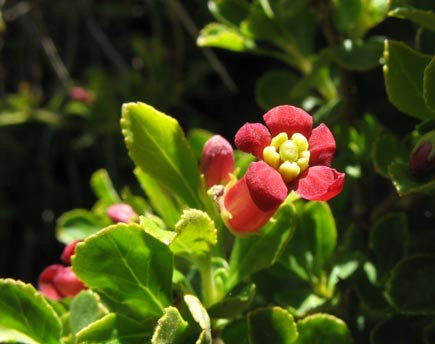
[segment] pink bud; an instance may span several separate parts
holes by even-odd
[[[409,171],[414,177],[421,178],[427,177],[430,174],[435,171],[435,154],[433,154],[433,146],[431,142],[425,141],[418,144],[412,153],[409,162]]]
[[[74,255],[75,249],[78,243],[79,243],[83,240],[76,240],[66,245],[62,253],[60,258],[63,263],[70,265],[71,263],[71,256]]]
[[[94,98],[94,94],[90,91],[82,87],[72,87],[69,92],[69,95],[71,99],[81,102],[85,104],[89,104],[93,102]]]
[[[116,223],[120,222],[124,223],[128,223],[132,221],[138,216],[135,211],[134,211],[130,205],[123,203],[119,203],[111,206],[107,208],[107,214],[111,219],[112,221]]]
[[[201,171],[204,175],[208,187],[225,182],[229,181],[229,173],[232,173],[234,169],[234,159],[233,150],[230,143],[226,139],[219,135],[214,135],[205,143],[202,154],[201,165]]]
[[[38,287],[41,292],[49,298],[56,300],[58,300],[68,296],[72,297],[79,293],[81,290],[85,289],[84,284],[79,280],[70,267],[66,267],[62,265],[58,264],[54,264],[49,266],[43,270],[39,277],[38,283]]]

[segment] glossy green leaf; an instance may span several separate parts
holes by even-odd
[[[354,71],[363,71],[371,69],[380,65],[380,61],[382,57],[384,46],[384,37],[370,37],[367,41],[358,40],[354,41],[347,39],[339,46],[332,47],[327,50],[328,54],[333,61],[346,69]]]
[[[372,155],[374,167],[376,171],[385,177],[389,179],[388,168],[396,156],[398,152],[398,142],[395,136],[388,132],[384,132],[376,138],[373,146]]]
[[[56,235],[57,239],[62,243],[67,244],[73,241],[78,240],[84,239],[102,229],[104,225],[97,216],[96,216],[91,212],[85,209],[75,209],[65,213],[57,220]]]
[[[169,245],[173,241],[177,234],[176,232],[163,229],[156,224],[153,220],[142,216],[141,218],[140,216],[140,224],[143,229],[149,234],[160,241],[167,245]]]
[[[233,290],[220,302],[214,305],[207,310],[210,316],[214,318],[233,318],[241,313],[249,307],[252,302],[254,298],[256,289],[255,284],[250,284],[245,286],[240,290]]]
[[[201,332],[197,341],[196,340],[196,344],[211,344],[212,338],[211,333],[211,329],[210,318],[206,310],[197,297],[193,295],[185,295],[184,300],[195,322],[200,326]]]
[[[279,42],[282,38],[282,30],[277,22],[269,18],[264,11],[260,3],[256,2],[251,6],[250,13],[247,19],[242,22],[240,26],[243,33],[249,37],[256,40],[272,42],[273,43]]]
[[[154,325],[155,324],[141,324],[133,320],[114,313],[110,313],[102,318],[92,323],[77,334],[76,339],[76,344],[132,344],[145,343],[149,342]]]
[[[150,318],[158,318],[163,314],[164,308],[170,304],[171,296],[172,270],[172,254],[167,246],[147,233],[137,224],[118,224],[106,228],[77,246],[75,255],[72,262],[73,269],[79,278],[89,287],[98,293],[111,310],[139,321],[143,321]]]
[[[150,203],[159,215],[163,218],[168,227],[173,227],[178,220],[181,212],[178,208],[175,201],[168,192],[161,187],[158,182],[142,170],[137,167],[134,172],[142,188],[148,197]]]
[[[159,320],[151,341],[152,344],[165,344],[169,343],[173,344],[182,343],[183,338],[186,330],[188,326],[188,324],[181,316],[177,308],[171,306],[164,310],[164,314]]]
[[[81,330],[101,317],[103,314],[99,301],[99,297],[91,291],[83,291],[79,294],[71,301],[70,308],[69,322],[70,328],[73,334],[77,334]]]
[[[221,338],[224,340],[225,344],[249,344],[247,319],[244,317],[239,319],[232,322],[225,326],[221,333]]]
[[[423,95],[426,106],[433,111],[435,111],[435,95],[434,97],[435,91],[435,55],[427,66],[424,71],[423,82]]]
[[[403,196],[414,193],[427,193],[435,191],[435,179],[431,178],[422,179],[418,179],[410,175],[408,165],[399,161],[395,161],[389,166],[388,170],[389,174],[396,189],[400,196]]]
[[[298,79],[296,75],[290,71],[285,69],[281,70],[272,70],[262,75],[260,79],[257,81],[256,88],[256,94],[257,102],[266,110],[282,104],[294,104],[293,100],[291,96],[291,92],[292,88]]]
[[[203,148],[207,140],[213,136],[213,133],[204,129],[194,128],[188,132],[187,137],[189,143],[193,150],[194,154],[198,161],[202,160],[201,159]]]
[[[435,288],[433,288],[435,281],[435,255],[424,255],[407,258],[398,263],[392,272],[387,291],[389,297],[393,304],[400,312],[408,314],[435,314]]]
[[[297,328],[299,332],[298,344],[322,344],[326,343],[341,344],[352,344],[352,338],[349,330],[345,323],[340,319],[332,315],[318,313],[309,316],[297,322]]]
[[[284,204],[279,209],[272,220],[261,230],[260,235],[247,238],[237,238],[234,245],[230,261],[229,276],[227,283],[227,291],[231,289],[241,281],[254,273],[270,266],[277,261],[283,250],[292,236],[294,231],[295,219],[294,209],[292,205]]]
[[[399,316],[395,316],[382,322],[374,328],[371,334],[370,343],[373,344],[422,344],[422,332],[420,328],[414,323],[410,317]]]
[[[270,308],[266,308],[258,309],[252,312],[248,313],[248,329],[249,343],[254,344],[274,343],[275,344],[289,344],[296,343],[298,338],[298,331],[292,315],[284,309],[279,307],[272,307]]]
[[[381,273],[388,273],[391,268],[404,256],[408,239],[408,234],[407,221],[404,213],[391,213],[376,221],[370,233],[369,244],[370,248],[374,251],[377,257],[376,263]]]
[[[210,23],[201,30],[199,35],[197,39],[197,45],[201,47],[212,47],[225,49],[239,52],[251,50],[255,47],[254,41],[240,33],[239,31],[233,28],[223,24],[217,23]]]
[[[230,25],[239,26],[242,20],[243,20],[248,16],[249,12],[249,5],[246,1],[242,0],[209,0],[208,3],[208,7],[212,15],[218,20],[223,23]]]
[[[57,344],[60,342],[61,330],[61,323],[57,315],[42,295],[37,292],[30,284],[26,284],[20,281],[16,281],[11,279],[0,279],[0,342],[19,342],[27,344]]]
[[[385,40],[384,56],[385,60],[384,73],[385,84],[388,97],[391,103],[399,110],[409,115],[423,120],[435,117],[435,112],[430,110],[425,104],[423,96],[423,74],[426,67],[431,60],[430,56],[422,54],[412,49],[403,43],[396,41],[389,41]]]
[[[388,16],[394,17],[402,19],[407,19],[412,21],[417,24],[433,31],[435,31],[435,13],[431,11],[418,9],[414,8],[404,7],[399,7],[401,8],[396,8],[388,13]]]
[[[121,201],[113,185],[108,173],[106,169],[101,169],[95,172],[94,172],[91,178],[91,186],[95,194],[98,198],[106,201],[110,203],[117,203]]]
[[[194,207],[200,207],[201,203],[197,194],[199,187],[199,173],[195,159],[182,130],[177,121],[152,107],[143,103],[128,103],[123,105],[121,124],[124,137],[129,153],[135,164],[151,177],[165,186],[188,205]]]

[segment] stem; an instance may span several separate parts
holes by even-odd
[[[211,261],[211,254],[198,265],[201,277],[202,289],[202,293],[203,303],[206,308],[210,306],[216,302],[216,298],[217,294],[213,277],[213,271]]]

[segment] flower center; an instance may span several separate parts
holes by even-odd
[[[272,138],[270,145],[264,148],[263,153],[263,160],[269,165],[278,171],[287,184],[297,178],[299,174],[306,170],[309,165],[310,154],[308,142],[305,136],[299,133],[294,133],[289,140],[287,133],[282,132]]]

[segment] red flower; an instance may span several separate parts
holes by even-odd
[[[206,182],[208,188],[214,185],[229,181],[229,174],[233,172],[234,168],[234,161],[233,150],[230,143],[226,139],[219,135],[214,135],[206,142],[203,149],[200,169],[204,175]]]
[[[93,101],[95,97],[94,93],[82,87],[72,87],[69,91],[69,97],[72,99],[85,104],[91,104]]]
[[[120,222],[124,223],[128,223],[135,220],[137,216],[136,212],[133,209],[130,205],[123,203],[120,203],[112,205],[111,206],[107,208],[107,214],[114,223],[118,223]]]
[[[235,141],[237,148],[252,154],[262,161],[251,163],[244,177],[234,184],[227,187],[222,202],[224,220],[229,227],[238,234],[258,231],[269,219],[285,199],[288,193],[293,190],[304,199],[322,201],[326,201],[336,196],[342,191],[345,175],[330,167],[335,151],[335,141],[330,131],[326,125],[322,124],[313,129],[312,117],[301,109],[288,105],[283,105],[274,108],[267,112],[263,117],[267,127],[259,123],[245,123],[236,134]]]
[[[73,297],[85,288],[84,284],[79,280],[70,267],[68,267],[58,264],[53,264],[43,270],[39,277],[38,284],[38,289],[49,298],[57,300],[67,297]]]
[[[66,245],[60,257],[61,261],[68,265],[72,264],[71,263],[71,256],[74,255],[75,249],[78,243],[82,242],[82,240],[76,240]]]

